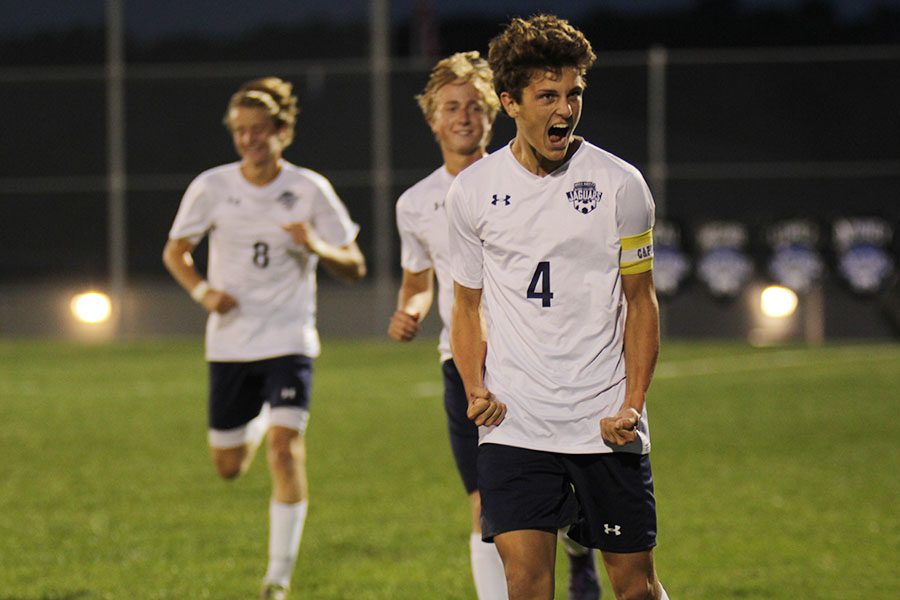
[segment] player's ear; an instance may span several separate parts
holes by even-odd
[[[499,96],[502,106],[507,115],[514,119],[517,117],[519,110],[519,105],[509,92],[503,91]]]

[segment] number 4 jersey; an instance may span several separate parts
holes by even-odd
[[[206,358],[210,361],[248,361],[291,354],[318,356],[320,347],[315,321],[316,309],[316,269],[318,257],[295,243],[281,225],[304,221],[326,242],[338,246],[349,244],[355,239],[359,229],[327,180],[319,174],[283,161],[281,171],[273,181],[262,187],[252,185],[241,175],[239,162],[225,165],[203,172],[188,186],[169,234],[170,239],[186,238],[196,245],[207,233],[209,237],[209,260],[207,276],[211,286],[236,298],[239,306],[225,314],[210,314],[206,330]]]
[[[652,233],[654,204],[646,183],[637,169],[600,148],[583,141],[568,162],[544,178],[527,171],[514,156],[509,145],[476,162],[455,178],[447,197],[451,267],[454,280],[467,288],[482,289],[482,306],[487,326],[486,387],[508,406],[507,418],[499,426],[481,429],[481,441],[565,453],[596,453],[613,451],[601,440],[599,418],[615,415],[625,399],[623,337],[625,309],[621,275],[645,272],[652,268]],[[620,448],[635,453],[649,453],[649,432],[643,425],[639,442]]]

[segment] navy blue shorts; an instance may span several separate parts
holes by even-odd
[[[655,546],[657,525],[653,484],[649,456],[622,452],[597,454],[564,454],[486,443],[481,446],[478,463],[478,481],[482,504],[482,533],[484,541],[492,541],[494,536],[511,531],[530,529],[554,532],[570,524],[569,537],[585,546],[611,552],[626,553],[645,551]]]
[[[308,411],[310,402],[313,359],[302,355],[290,355],[248,362],[209,362],[209,428],[217,430],[229,430],[246,424],[260,413],[264,403],[269,403],[271,407],[292,407]]]
[[[460,475],[467,493],[470,494],[477,490],[477,459],[479,451],[478,442],[479,437],[478,428],[466,415],[468,403],[463,383],[454,362],[450,359],[442,363],[442,370],[444,385],[444,401],[451,449]]]

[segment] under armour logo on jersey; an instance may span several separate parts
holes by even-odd
[[[436,211],[445,206],[445,201],[446,200],[442,199],[440,201],[436,201],[434,204],[434,210]]]
[[[612,527],[605,523],[604,526],[604,533],[608,535],[613,534],[617,536],[621,535],[621,525],[616,525]]]
[[[509,195],[505,195],[502,199],[497,196],[499,195],[493,194],[491,204],[495,206],[502,201],[503,206],[507,206],[511,204]]]
[[[298,198],[295,194],[290,191],[285,191],[277,198],[277,202],[281,204],[286,210],[290,210],[297,202]]]
[[[575,210],[583,214],[587,214],[593,211],[597,206],[602,197],[602,192],[596,191],[596,184],[592,182],[583,181],[575,183],[572,191],[566,193],[567,198]]]
[[[282,400],[292,400],[296,398],[296,388],[290,387],[292,388],[282,388],[280,394]]]
[[[235,206],[240,205],[240,199],[238,198],[233,197],[229,197],[227,201],[229,205],[233,205]]]

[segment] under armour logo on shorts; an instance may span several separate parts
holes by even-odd
[[[613,534],[617,536],[621,535],[621,525],[615,525],[614,527],[610,527],[608,524],[604,524],[604,533],[608,534]]]

